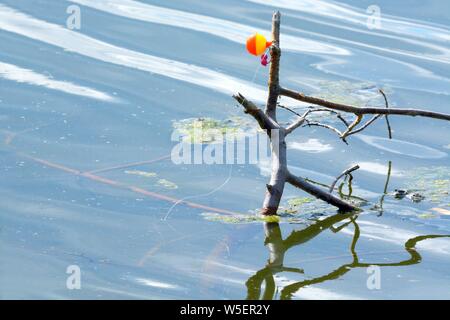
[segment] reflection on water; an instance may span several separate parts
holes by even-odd
[[[404,250],[409,254],[409,258],[391,262],[381,262],[377,261],[361,262],[357,252],[357,244],[362,234],[357,221],[359,214],[355,213],[343,214],[339,213],[320,220],[318,218],[314,223],[301,230],[294,230],[284,240],[279,223],[269,222],[264,223],[265,238],[264,243],[268,250],[269,256],[266,266],[258,271],[246,281],[247,293],[247,299],[293,299],[302,288],[332,280],[336,280],[356,268],[367,268],[371,266],[386,267],[401,267],[420,263],[422,259],[421,255],[415,248],[418,243],[425,240],[440,238],[450,238],[450,234],[446,235],[431,234],[411,237],[404,241]],[[323,232],[329,230],[335,234],[345,230],[348,235],[349,226],[353,226],[352,239],[349,246],[349,254],[352,258],[351,262],[345,263],[328,273],[319,276],[309,277],[304,274],[304,270],[296,266],[285,266],[284,262],[287,251],[305,244],[315,238]],[[350,173],[337,187],[338,194],[343,199],[366,202],[366,200],[353,195],[353,177]],[[385,184],[378,202],[374,204],[371,210],[379,211],[378,216],[382,215],[384,211],[384,200],[388,193],[392,170],[392,161],[388,161]],[[294,273],[304,275],[304,281],[294,281],[285,285],[278,285],[274,279],[280,273]],[[344,185],[347,185],[348,193],[343,192]],[[371,231],[371,237],[378,232]],[[310,180],[313,184],[317,182]],[[399,229],[396,233],[401,233]],[[328,187],[326,184],[321,186]]]
[[[371,266],[388,267],[398,267],[411,265],[420,263],[422,259],[420,254],[415,247],[417,243],[425,240],[439,238],[450,237],[450,235],[424,235],[411,238],[404,243],[404,249],[408,253],[409,258],[397,261],[389,262],[383,262],[373,261],[364,263],[359,261],[357,250],[357,244],[361,234],[359,226],[357,222],[358,215],[350,214],[337,214],[316,222],[302,230],[294,231],[287,237],[283,239],[281,229],[278,223],[264,223],[265,241],[264,243],[269,252],[269,258],[266,266],[258,271],[247,280],[246,284],[248,292],[247,299],[262,299],[266,300],[271,299],[275,299],[278,294],[280,299],[292,299],[295,294],[304,287],[329,281],[338,279],[355,268],[366,268]],[[304,274],[303,269],[296,267],[290,267],[284,266],[284,262],[285,256],[288,251],[297,247],[310,241],[326,230],[330,229],[333,233],[337,233],[349,225],[353,225],[353,235],[352,240],[349,246],[349,250],[352,258],[351,262],[346,263],[326,274],[296,282],[286,285],[280,288],[276,284],[274,276],[282,272]]]

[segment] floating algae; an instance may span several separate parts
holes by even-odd
[[[418,217],[422,219],[429,219],[436,218],[437,216],[436,214],[428,213],[422,213],[424,214],[419,214]]]
[[[173,126],[178,132],[181,135],[183,142],[190,143],[206,144],[215,143],[219,143],[226,139],[235,139],[240,137],[244,137],[252,131],[256,134],[256,128],[253,122],[248,119],[236,116],[223,120],[219,120],[211,118],[190,118],[173,122]]]
[[[408,181],[405,189],[417,191],[423,196],[425,201],[427,200],[436,203],[444,204],[450,202],[450,167],[438,166],[440,167],[423,167],[408,171],[407,175]]]
[[[206,212],[202,214],[205,219],[211,221],[229,224],[244,224],[270,222],[281,222],[294,223],[309,224],[311,220],[317,219],[317,217],[328,215],[336,214],[336,209],[323,201],[304,197],[290,198],[284,207],[280,205],[277,216],[264,216],[259,213],[260,209],[253,210],[247,214],[236,214],[232,215]]]
[[[205,219],[211,221],[224,223],[229,224],[246,224],[251,223],[274,222],[280,222],[280,216],[265,216],[257,214],[244,214],[226,215],[217,213],[209,212],[205,212],[201,214]]]
[[[138,170],[128,170],[123,172],[127,174],[140,176],[146,178],[154,178],[158,176],[157,173]],[[156,185],[168,189],[176,189],[179,187],[175,183],[166,179],[160,179],[156,181]]]
[[[137,170],[127,170],[123,173],[134,175],[136,175],[148,178],[156,177],[157,175],[156,173],[152,172],[143,171]]]
[[[179,186],[169,180],[163,179],[159,179],[157,183],[159,185],[168,189],[177,189],[178,187]]]
[[[302,205],[303,204],[309,203],[313,201],[314,201],[314,199],[306,197],[295,197],[297,198],[292,198],[287,201],[288,205],[292,207],[297,207]]]

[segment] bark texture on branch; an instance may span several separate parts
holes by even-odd
[[[338,208],[342,211],[346,212],[350,211],[359,210],[357,207],[344,201],[338,197],[335,196],[326,190],[320,188],[306,181],[304,178],[298,177],[288,172],[287,178],[287,182],[296,187]]]
[[[269,117],[260,109],[252,102],[247,100],[242,94],[238,93],[235,95],[233,95],[233,98],[244,107],[245,111],[244,112],[253,116],[258,123],[262,129],[267,130],[276,129],[280,126],[273,120]]]
[[[278,11],[274,13],[272,20],[272,44],[270,48],[271,61],[269,73],[268,90],[268,96],[265,113],[276,122],[276,114],[277,102],[279,94],[279,68],[281,51],[280,48],[280,27],[281,15]]]
[[[358,107],[336,103],[325,100],[318,98],[308,96],[302,93],[283,88],[280,88],[279,91],[280,95],[283,95],[300,101],[322,106],[328,108],[345,112],[353,113],[357,115],[372,114],[395,115],[415,116],[419,116],[450,121],[450,114],[446,114],[429,111],[425,110],[415,109],[383,108],[369,107]]]
[[[285,136],[285,129],[281,128],[281,129],[272,130],[270,137],[272,155],[271,156],[271,178],[269,184],[267,184],[267,189],[261,212],[264,215],[276,215],[281,199],[283,193],[287,175],[287,158]]]
[[[360,167],[359,165],[355,165],[348,169],[347,169],[344,171],[338,176],[336,178],[331,185],[329,189],[329,192],[332,193],[336,184],[339,180],[341,178],[346,175],[348,175],[352,172],[359,169]]]
[[[271,130],[270,141],[272,154],[271,159],[271,178],[269,184],[267,184],[267,189],[261,212],[264,215],[275,215],[279,207],[285,184],[287,171],[287,162],[285,137],[286,133],[285,128],[281,128],[277,130]],[[279,92],[279,67],[281,51],[280,48],[280,24],[281,16],[280,12],[275,12],[272,19],[272,44],[270,48],[271,60],[268,84],[268,97],[266,105],[265,114],[272,120],[276,122],[276,111]]]

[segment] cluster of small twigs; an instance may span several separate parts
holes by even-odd
[[[383,116],[382,114],[377,114],[363,124],[357,128],[357,127],[363,119],[363,115],[355,115],[354,121],[350,123],[345,119],[341,113],[331,109],[310,107],[304,114],[300,114],[297,112],[285,106],[278,104],[278,107],[282,108],[291,112],[295,114],[300,117],[295,124],[291,125],[292,129],[293,130],[299,126],[306,127],[316,126],[325,128],[330,130],[336,133],[342,141],[348,145],[346,138],[354,134],[359,133],[368,127],[373,123],[379,118]],[[314,112],[328,112],[334,115],[342,122],[345,127],[345,131],[342,131],[335,127],[329,124],[311,120],[306,117]],[[392,131],[387,113],[384,116],[386,120],[387,127],[389,139],[392,139]],[[385,101],[386,108],[389,108],[388,100],[383,90],[379,88],[379,91],[382,95]]]

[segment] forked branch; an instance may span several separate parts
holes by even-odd
[[[385,94],[381,89],[380,91],[385,101],[385,108],[367,107],[359,107],[331,102],[323,99],[308,96],[304,94],[280,87],[279,82],[279,71],[281,51],[280,46],[280,13],[276,12],[273,16],[272,23],[272,44],[270,48],[271,60],[268,85],[268,97],[264,112],[253,103],[239,93],[233,96],[243,107],[246,113],[250,114],[259,124],[262,129],[266,129],[270,139],[272,153],[271,164],[272,168],[270,182],[266,185],[267,189],[261,213],[267,215],[273,215],[277,213],[286,182],[338,208],[342,211],[349,211],[358,210],[357,207],[332,194],[335,186],[339,179],[347,175],[351,176],[351,172],[359,168],[359,166],[354,166],[346,170],[337,177],[328,190],[314,185],[303,178],[295,176],[289,172],[287,167],[286,136],[301,126],[318,126],[326,128],[338,134],[345,143],[347,137],[362,131],[383,115],[385,116],[390,139],[392,135],[388,115],[419,116],[450,121],[450,115],[430,111],[415,109],[408,109],[390,108]],[[300,101],[324,107],[309,109],[302,115],[286,107],[282,107],[299,116],[300,117],[284,129],[277,121],[276,114],[278,103],[278,99],[280,95],[286,96]],[[308,117],[312,112],[325,111],[336,115],[345,124],[345,130],[342,132],[333,126],[319,122],[309,120]],[[353,122],[349,124],[340,112],[354,113],[355,117]],[[375,115],[364,124],[358,127],[366,113]]]
[[[261,129],[268,130],[279,128],[279,126],[277,122],[273,120],[269,117],[260,109],[252,102],[247,100],[242,94],[238,93],[232,96],[237,102],[243,106],[245,110],[244,112],[253,116],[260,125]]]
[[[348,169],[347,169],[344,171],[338,176],[336,178],[329,188],[329,192],[332,193],[336,184],[342,177],[350,174],[354,171],[359,169],[360,167],[359,165],[355,165]]]

